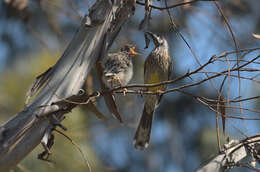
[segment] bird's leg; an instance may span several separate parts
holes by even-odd
[[[127,89],[125,87],[123,90],[123,95],[126,96]]]
[[[142,97],[143,96],[143,92],[144,90],[143,89],[139,89],[138,91],[137,89],[137,94],[138,94]]]
[[[116,75],[114,79],[122,88],[123,84],[121,82],[119,77],[117,76]],[[126,96],[127,89],[125,87],[123,90],[123,95]]]
[[[116,76],[112,79],[115,81],[121,86],[122,86],[122,84],[119,77],[117,76]]]
[[[165,92],[161,90],[156,90],[157,95],[160,96]]]
[[[111,89],[113,86],[113,79],[108,79],[107,81],[110,85]]]
[[[118,85],[122,86],[122,84],[119,77],[118,76],[115,76],[111,77],[111,79],[108,79],[107,82],[110,83],[111,88],[113,88],[115,85],[115,83],[118,83]]]

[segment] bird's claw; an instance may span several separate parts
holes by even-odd
[[[137,94],[141,95],[142,96],[143,94],[143,90],[141,89],[139,90],[137,90]]]
[[[123,90],[123,95],[126,96],[127,90],[125,87]]]
[[[110,83],[111,88],[113,88],[114,87],[116,83],[120,86],[122,86],[122,84],[119,77],[118,76],[114,76],[114,77],[108,80],[107,79],[108,83]]]
[[[159,97],[160,96],[165,92],[161,90],[157,90],[156,93]]]

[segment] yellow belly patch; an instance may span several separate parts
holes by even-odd
[[[154,74],[151,74],[146,78],[145,83],[147,84],[151,84],[163,82],[160,80],[159,74],[157,73],[152,73]],[[161,90],[165,87],[163,86],[159,86],[155,87],[150,87],[149,86],[148,91],[154,91]]]

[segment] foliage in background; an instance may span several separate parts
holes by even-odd
[[[156,114],[152,132],[150,148],[144,152],[134,150],[132,140],[135,129],[142,110],[143,97],[139,96],[129,95],[125,97],[117,95],[117,101],[125,123],[122,127],[114,118],[113,120],[105,107],[102,98],[97,102],[99,109],[112,120],[106,121],[99,120],[84,107],[77,108],[67,116],[64,124],[69,130],[65,133],[79,144],[89,161],[94,171],[191,171],[212,156],[218,151],[216,139],[215,122],[215,114],[188,96],[176,92],[165,96]],[[1,65],[0,82],[0,118],[2,123],[10,118],[10,116],[22,109],[26,92],[35,77],[54,64],[63,51],[77,27],[80,15],[85,13],[93,1],[58,1],[42,0],[40,1],[29,1],[28,6],[25,11],[16,9],[2,2],[0,8],[0,37],[0,61]],[[193,48],[202,63],[208,60],[212,55],[221,53],[225,51],[234,50],[233,42],[224,22],[213,5],[209,2],[200,2],[171,10],[179,28]],[[260,33],[260,26],[259,1],[233,0],[221,3],[224,13],[228,16],[241,48],[257,47],[260,41],[253,37],[251,33]],[[56,138],[52,158],[56,163],[55,165],[35,159],[42,150],[40,146],[23,161],[17,171],[26,171],[21,168],[31,171],[87,171],[83,159],[74,146],[62,136],[55,134]],[[198,66],[187,47],[171,27],[167,13],[153,10],[152,15],[151,30],[166,36],[169,42],[174,62],[174,77],[182,75]],[[142,55],[134,59],[135,67],[135,75],[132,83],[142,83],[143,61],[151,49],[143,50],[144,46],[143,32],[136,30],[143,16],[143,7],[138,5],[136,15],[124,27],[113,47],[113,51],[121,47],[124,43],[129,42],[136,44]],[[238,138],[242,137],[237,130],[237,128],[250,135],[259,131],[258,122],[227,119],[227,132],[225,137]],[[216,91],[207,83],[185,90],[194,94],[217,99]],[[242,86],[242,96],[248,97],[252,95],[260,95],[259,83],[245,82]],[[230,83],[231,96],[237,95],[237,79],[231,78]],[[251,103],[244,103],[244,107],[259,110],[260,104],[258,100]],[[204,75],[200,74],[190,80],[181,81],[173,86],[186,84],[199,79]],[[216,63],[209,71],[222,69],[224,63]],[[95,71],[93,71],[93,90],[99,89],[96,79]],[[164,1],[153,4],[164,7]],[[245,60],[257,54],[257,53],[246,55]],[[257,115],[245,112],[247,116],[252,117]],[[168,3],[176,3],[181,1],[168,1]],[[217,86],[221,80],[214,80]],[[235,54],[230,57],[235,60]],[[256,63],[255,68],[260,67]],[[228,90],[224,94],[229,95]]]

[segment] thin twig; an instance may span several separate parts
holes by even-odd
[[[242,101],[256,100],[260,98],[260,96],[253,96],[255,97],[251,97],[237,100],[235,99],[229,101],[231,103],[236,103]],[[219,100],[211,99],[204,97],[200,96],[202,97],[199,97],[207,101],[212,102],[216,102]],[[228,101],[223,101],[223,103],[227,103]]]
[[[89,172],[91,172],[91,170],[92,172],[91,167],[88,161],[80,147],[68,136],[62,132],[56,129],[54,129],[56,132],[62,135],[70,141],[78,150],[82,156],[86,165],[88,166]]]
[[[240,109],[241,107],[243,111],[244,110],[256,113],[260,113],[260,110],[253,110],[248,108],[244,108],[239,106],[240,107],[234,106],[225,106],[225,108],[236,109]],[[214,106],[214,107],[218,105],[212,105],[210,106]],[[222,107],[224,106],[220,105],[218,106]]]
[[[158,83],[152,84],[131,84],[126,86],[122,86],[116,87],[108,91],[110,91],[117,92],[118,90],[121,90],[125,88],[136,88],[141,87],[146,88],[158,86],[169,84],[171,84],[188,77],[191,75],[196,73],[199,72],[199,71],[210,63],[211,63],[211,60],[208,60],[210,61],[206,63],[194,71],[192,72],[188,72],[184,75],[173,80],[166,81]],[[217,74],[201,80],[197,82],[180,86],[180,87],[169,89],[163,92],[162,93],[162,94],[166,94],[167,93],[172,92],[189,87],[195,86],[200,84],[217,77],[221,76],[226,73],[230,71],[229,70],[225,70]],[[248,62],[238,67],[231,69],[230,68],[231,73],[232,71],[236,71],[246,66],[256,60],[260,57],[260,55],[257,56]],[[158,94],[154,92],[145,92],[148,94],[152,94],[150,93],[156,94]],[[130,92],[132,91],[128,92],[126,93],[132,93]],[[119,92],[120,94],[121,92],[119,91]],[[102,95],[102,92],[101,93]]]
[[[201,66],[202,66],[197,56],[191,47],[182,34],[177,27],[177,26],[174,22],[169,9],[167,9],[167,12],[170,19],[170,21],[172,25],[172,26],[177,32],[185,43],[191,52],[197,63]],[[221,89],[219,90],[217,89],[211,80],[207,80],[210,82],[211,87],[215,89],[217,91],[218,95],[222,97],[221,90]],[[165,0],[165,6],[168,7],[167,0]],[[206,72],[205,74],[208,79],[209,77],[207,73]],[[216,124],[218,124],[218,118],[216,118]],[[217,131],[219,132],[218,127],[217,125]],[[218,133],[217,133],[218,136],[220,134]],[[220,145],[219,143],[219,147],[220,149]],[[221,151],[221,149],[218,150]],[[217,141],[220,142],[219,140]],[[219,139],[219,137],[217,138]]]
[[[201,1],[216,1],[214,0],[190,0],[192,1],[184,2],[180,3],[164,7],[160,7],[152,5],[150,5],[148,6],[154,9],[161,10],[165,10],[177,7],[182,6],[189,4],[190,4]],[[136,3],[140,5],[145,6],[145,3],[144,3],[140,1],[136,1]]]
[[[212,3],[214,3],[219,12],[222,17],[223,17],[224,21],[225,22],[232,37],[234,44],[236,52],[236,54],[237,64],[236,62],[237,68],[239,65],[239,56],[238,52],[239,50],[238,43],[235,37],[234,33],[230,24],[227,18],[221,8],[219,4],[215,1]],[[238,94],[239,92],[239,98],[241,95],[241,84],[240,75],[240,71],[238,68],[237,72],[238,73],[239,87]],[[243,111],[244,110],[240,109],[241,114],[243,115]],[[240,106],[241,108],[242,106],[242,102],[239,102]]]
[[[260,83],[260,80],[256,80],[252,78],[241,76],[239,77],[242,79],[248,80],[258,83]],[[235,75],[229,73],[231,72],[226,72],[228,73],[222,73],[222,75],[226,75],[230,77],[236,77],[236,78],[239,76]],[[197,73],[202,73],[215,74],[219,74],[219,72],[199,72]],[[243,70],[246,71],[248,70]],[[242,72],[242,69],[241,70]]]
[[[226,118],[229,118],[243,120],[260,120],[260,118],[248,118],[236,116],[228,115],[220,115],[223,116]],[[195,99],[198,101],[202,104],[209,108],[211,110],[216,113],[217,112],[212,106],[205,102],[201,99],[197,98],[199,99]]]

